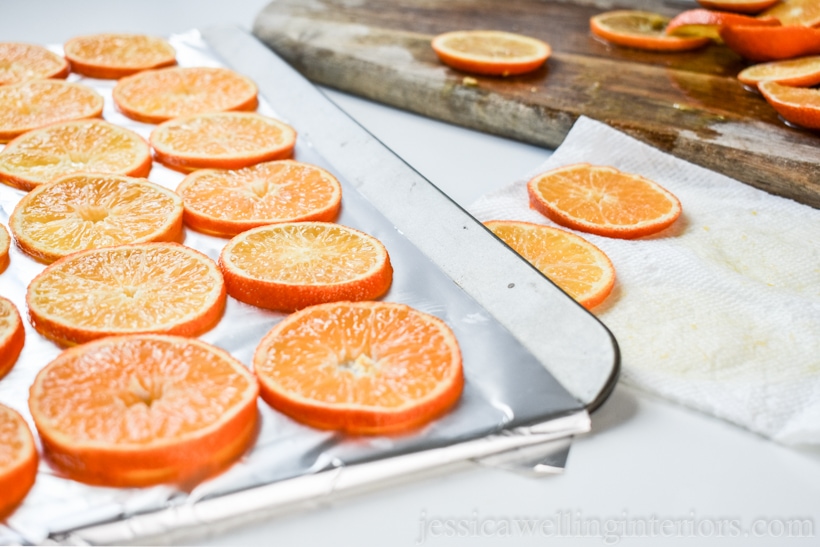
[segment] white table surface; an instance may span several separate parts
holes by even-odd
[[[740,546],[777,545],[820,545],[820,450],[798,450],[781,446],[716,419],[620,385],[609,400],[592,416],[593,432],[575,440],[564,475],[537,479],[477,466],[363,494],[338,502],[192,541],[201,545],[355,545],[359,547],[395,545],[622,545],[629,546],[670,545]],[[327,89],[329,97],[435,185],[465,206],[486,192],[523,175],[548,157],[549,151],[436,122]],[[126,2],[114,0],[0,0],[0,40],[58,44],[77,34],[108,31],[142,32],[163,35],[233,23],[249,29],[256,14],[267,4],[267,0],[145,0]],[[623,537],[616,529],[608,539],[590,535],[593,520],[608,526],[621,526],[627,521],[646,530],[644,537]],[[803,538],[789,537],[788,524],[790,520],[804,520]],[[517,518],[539,523],[532,533],[520,530]]]

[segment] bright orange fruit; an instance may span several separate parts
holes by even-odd
[[[102,120],[82,120],[50,125],[21,135],[8,144],[0,153],[0,182],[27,191],[63,175],[79,172],[97,172],[139,177],[147,176],[152,167],[151,151],[148,142],[138,133]]]
[[[0,378],[6,375],[12,368],[16,362],[25,344],[25,332],[24,325],[19,312],[13,302],[4,297],[0,296]]]
[[[11,42],[0,42],[0,86],[21,83],[36,79],[65,78],[69,73],[69,65],[66,59],[42,46],[34,44]]]
[[[722,27],[720,34],[726,46],[749,61],[756,62],[764,62],[789,59],[803,56],[820,54],[820,28],[813,28],[793,25],[785,26],[745,26],[740,25]]]
[[[89,77],[104,79],[116,79],[149,69],[176,65],[176,51],[168,41],[162,38],[141,34],[113,33],[102,33],[71,38],[64,45],[64,54],[71,64],[72,71]]]
[[[35,482],[39,459],[33,437],[29,428],[23,417],[16,411],[0,403],[0,490],[3,494],[0,498],[0,522],[9,516],[25,498]]]
[[[637,10],[615,10],[598,14],[590,18],[590,29],[594,35],[616,45],[652,51],[665,51],[669,52],[693,50],[704,46],[711,42],[710,38],[702,36],[674,36],[666,34],[666,28],[669,23],[670,19],[660,14]]]
[[[342,191],[340,183],[332,174],[316,166],[291,160],[280,160],[260,163],[253,166],[235,170],[202,169],[189,174],[177,187],[177,193],[182,197],[185,207],[185,224],[198,231],[221,236],[233,236],[245,230],[272,223],[314,220],[331,222],[335,220],[340,210]]]
[[[820,129],[820,90],[813,88],[795,87],[783,85],[773,81],[763,81],[758,84],[758,88],[768,103],[787,121],[800,126],[813,129]]]
[[[49,263],[76,251],[130,243],[157,241],[177,241],[180,237],[183,225],[183,201],[175,192],[144,179],[93,173],[79,173],[61,177],[32,190],[20,200],[10,216],[10,227],[19,248],[36,259]]]
[[[156,158],[168,167],[185,172],[201,168],[238,169],[266,161],[288,158],[292,155],[296,140],[296,132],[292,127],[273,118],[250,112],[216,112],[176,118],[162,123],[151,132],[149,140],[155,151]]]
[[[527,222],[495,220],[484,223],[492,232],[585,308],[590,309],[604,301],[615,285],[615,269],[607,255],[593,244],[577,235],[561,229]]]
[[[760,82],[769,80],[774,81],[783,85],[799,87],[809,87],[820,84],[820,56],[808,56],[794,59],[757,64],[748,67],[739,72],[737,76],[738,80],[747,85],[756,87]]]
[[[9,264],[10,260],[10,254],[9,256],[11,238],[8,231],[4,225],[0,224],[0,273],[2,273]]]
[[[681,36],[705,36],[719,43],[723,41],[720,35],[720,28],[730,25],[765,26],[780,26],[780,21],[774,18],[759,18],[735,13],[705,9],[693,9],[682,12],[671,19],[666,28],[666,34]]]
[[[248,111],[255,110],[258,104],[257,87],[253,81],[229,69],[212,67],[172,67],[145,71],[119,79],[112,92],[114,103],[123,114],[135,120],[148,123],[158,123],[174,118],[216,111]]]
[[[820,3],[816,0],[781,0],[776,2],[769,8],[761,13],[761,16],[775,17],[781,20],[783,25],[800,25],[810,27],[815,27],[820,25]]]
[[[237,460],[253,443],[256,435],[258,382],[245,366],[223,350],[193,338],[162,335],[132,335],[110,337],[69,348],[40,371],[30,389],[29,406],[47,458],[54,467],[72,479],[96,485],[127,487],[174,483],[187,487],[225,469]]]
[[[27,291],[27,303],[32,324],[38,332],[62,345],[72,345],[111,335],[151,333],[161,333],[196,336],[212,328],[221,318],[226,299],[225,285],[217,264],[207,256],[195,250],[176,243],[141,243],[115,246],[76,252],[60,259],[48,266],[30,282]]]
[[[104,101],[103,97],[93,89],[81,84],[52,79],[34,80],[14,85],[0,86],[0,142],[7,142],[23,133],[55,123],[88,118],[101,117]]]
[[[715,10],[746,14],[756,14],[778,3],[782,0],[698,0],[698,3],[705,8]]]
[[[670,226],[680,215],[682,210],[679,200],[672,194],[654,182],[638,175],[622,172],[612,167],[579,163],[553,169],[532,178],[527,184],[531,207],[557,223],[570,228],[603,236],[628,239],[654,234]]]
[[[463,388],[462,358],[457,339],[447,324],[440,319],[402,304],[383,302],[337,302],[309,307],[288,316],[274,326],[262,339],[253,357],[253,368],[260,382],[261,396],[267,403],[296,420],[316,428],[338,430],[354,434],[380,434],[393,433],[419,427],[442,415],[457,403]]]
[[[515,75],[530,72],[542,66],[552,53],[551,46],[545,42],[531,37],[509,32],[486,30],[469,30],[448,32],[435,36],[431,43],[432,48],[442,62],[455,69],[478,74],[501,76]]]
[[[379,240],[361,231],[333,223],[308,221],[272,224],[245,231],[232,238],[222,250],[219,261],[229,294],[240,301],[263,308],[285,311],[292,311],[316,304],[333,301],[374,299],[386,293],[392,282],[392,268],[387,250]]]

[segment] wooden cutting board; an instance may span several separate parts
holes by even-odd
[[[653,53],[614,46],[594,38],[589,31],[589,17],[613,8],[643,8],[670,16],[698,6],[691,0],[505,0],[275,0],[256,17],[253,33],[305,76],[317,83],[444,121],[549,148],[557,148],[580,114],[599,120],[667,152],[769,192],[820,208],[820,132],[787,126],[761,96],[744,88],[735,77],[746,63],[722,44],[687,53]],[[539,38],[552,45],[553,53],[544,68],[527,75],[503,78],[468,75],[442,66],[429,45],[432,36],[445,31],[478,28],[512,31]]]

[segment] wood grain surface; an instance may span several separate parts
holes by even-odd
[[[567,0],[309,0],[275,0],[256,17],[253,33],[310,80],[323,85],[451,123],[553,149],[559,145],[580,114],[599,120],[658,148],[771,193],[820,208],[820,132],[787,126],[759,94],[744,88],[734,77],[747,63],[723,45],[714,44],[690,53],[655,53],[613,46],[594,37],[589,30],[589,17],[611,8],[641,8],[671,16],[696,6],[692,0]],[[443,31],[476,28],[506,30],[539,38],[551,44],[554,52],[544,67],[527,75],[506,78],[469,75],[443,66],[430,47],[430,38]]]

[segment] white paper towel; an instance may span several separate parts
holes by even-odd
[[[611,166],[652,179],[679,197],[684,213],[669,229],[655,235],[633,240],[621,240],[577,232],[608,254],[616,268],[616,287],[604,303],[591,310],[615,335],[622,353],[623,382],[721,418],[785,444],[820,445],[820,211],[762,191],[654,149],[599,122],[581,116],[559,148],[545,162],[527,176],[479,199],[468,209],[478,220],[513,219],[558,226],[529,207],[526,183],[531,176],[556,167],[578,162]]]

